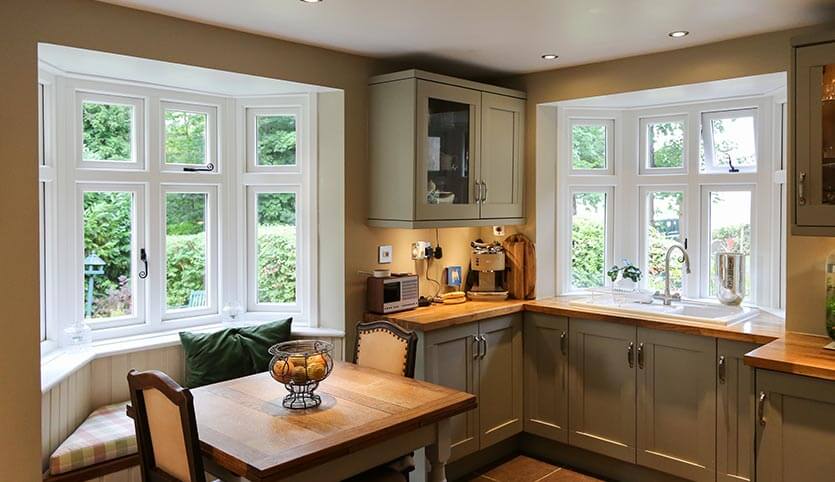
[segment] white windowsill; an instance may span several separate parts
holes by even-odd
[[[41,357],[41,388],[43,394],[58,384],[77,370],[94,359],[123,354],[180,345],[179,333],[182,329],[168,331],[99,341],[95,341],[89,346],[81,349],[75,348],[58,348],[51,351]],[[340,338],[344,338],[344,331],[328,328],[297,327],[293,326],[291,335],[309,337],[314,336]],[[251,321],[246,321],[235,323],[218,323],[188,328],[187,332],[210,333],[231,327],[250,326],[258,325],[267,322]]]

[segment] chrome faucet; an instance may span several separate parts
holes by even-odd
[[[680,243],[674,243],[667,250],[665,258],[665,289],[663,294],[656,292],[653,296],[654,299],[658,299],[662,301],[664,305],[668,306],[672,304],[672,301],[680,301],[681,297],[680,293],[671,294],[670,283],[671,283],[670,268],[670,264],[672,253],[675,249],[681,250],[682,256],[679,261],[684,263],[685,271],[687,274],[691,274],[690,264],[690,260],[685,248]]]

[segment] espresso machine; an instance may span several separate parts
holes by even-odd
[[[490,243],[485,243],[478,241],[472,241],[471,246],[470,271],[468,277],[468,286],[467,297],[472,300],[503,300],[507,299],[505,256],[504,250],[498,242]]]

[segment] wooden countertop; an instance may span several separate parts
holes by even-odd
[[[833,340],[827,337],[788,332],[785,336],[747,353],[744,357],[746,364],[758,368],[814,377],[835,381],[835,351],[822,348]]]
[[[448,305],[437,304],[401,312],[384,315],[372,313],[365,313],[364,317],[365,321],[387,320],[409,330],[422,331],[430,331],[518,312],[523,311],[526,300],[507,300],[505,301],[469,301],[460,304]]]

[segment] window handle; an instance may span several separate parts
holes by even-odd
[[[139,271],[138,275],[140,279],[145,279],[148,275],[148,263],[146,250],[143,247],[140,251],[140,262],[144,265],[143,269]]]
[[[184,167],[183,170],[185,172],[213,172],[215,168],[214,164],[213,163],[209,163],[204,167]]]

